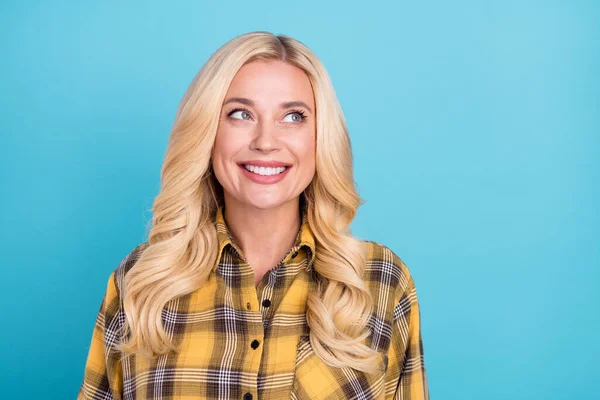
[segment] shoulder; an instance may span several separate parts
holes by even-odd
[[[124,278],[127,273],[135,264],[138,260],[145,249],[149,247],[149,242],[144,242],[139,244],[129,251],[120,261],[117,266],[113,271],[110,278],[117,292],[120,294]]]
[[[148,242],[144,242],[137,245],[124,256],[119,263],[114,272],[117,274],[126,274],[133,266],[137,261],[145,249],[150,246]]]
[[[377,345],[379,349],[387,351],[389,345],[396,340],[393,336],[393,332],[397,332],[397,326],[405,326],[406,318],[402,319],[411,309],[412,305],[410,300],[414,285],[409,269],[399,255],[383,244],[373,241],[363,240],[367,247],[367,259],[364,274],[364,280],[371,294],[373,302],[373,309],[370,324],[373,331],[371,342]],[[401,321],[401,325],[397,325],[397,321]],[[402,327],[403,331],[407,329]]]
[[[123,279],[125,275],[133,266],[139,258],[144,249],[148,247],[148,243],[144,242],[136,246],[127,253],[113,270],[110,274],[106,287],[101,307],[101,311],[104,323],[106,327],[113,326],[111,322],[116,320],[119,325],[121,323],[122,301],[122,295]]]
[[[382,290],[392,294],[393,292],[393,299],[397,301],[408,291],[415,285],[409,269],[400,256],[385,245],[374,241],[366,240],[362,240],[367,246],[367,259],[364,278],[371,290],[373,295],[380,296]]]

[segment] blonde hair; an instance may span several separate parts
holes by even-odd
[[[310,339],[314,352],[327,364],[339,367],[347,366],[358,370],[373,371],[376,367],[377,352],[361,342],[370,334],[368,323],[373,307],[372,296],[362,276],[366,265],[366,244],[350,234],[349,226],[363,200],[358,195],[354,185],[351,145],[344,117],[328,75],[320,60],[303,44],[291,37],[259,31],[236,36],[217,50],[196,75],[186,92],[177,110],[161,173],[161,188],[153,204],[153,217],[147,247],[125,277],[122,292],[125,318],[123,339],[129,335],[117,348],[123,352],[152,357],[176,349],[162,325],[160,313],[168,302],[198,289],[203,285],[217,260],[217,235],[213,220],[218,206],[223,202],[222,190],[213,173],[210,163],[223,101],[232,79],[243,65],[255,60],[281,60],[304,70],[312,85],[316,108],[316,174],[303,194],[309,226],[315,236],[316,248],[314,266],[321,282],[316,292],[308,295],[306,318],[310,328]]]

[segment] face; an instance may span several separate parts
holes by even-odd
[[[245,64],[235,75],[223,102],[216,139],[212,154],[214,171],[217,179],[223,187],[226,204],[237,203],[259,209],[269,209],[299,201],[299,196],[310,183],[315,173],[315,147],[316,133],[314,96],[309,78],[302,69],[280,61],[261,61]]]

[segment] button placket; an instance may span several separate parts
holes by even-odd
[[[253,383],[248,382],[242,386],[243,399],[251,399],[257,395],[258,383],[258,376],[263,357],[262,344],[264,340],[264,328],[260,316],[261,314],[260,309],[261,304],[258,291],[261,290],[255,286],[253,274],[249,273],[251,267],[247,263],[243,266],[248,268],[243,269],[243,281],[242,285],[243,289],[238,293],[242,296],[240,307],[248,316],[248,321],[247,330],[244,334],[246,350],[246,354],[243,361],[245,371],[253,373],[254,375]]]
[[[280,262],[277,267],[269,271],[268,279],[266,281],[264,286],[261,291],[260,296],[263,299],[260,301],[261,307],[261,313],[263,320],[263,325],[266,330],[267,327],[274,311],[270,307],[272,303],[270,298],[268,297],[273,295],[275,285],[278,278],[278,275],[284,266],[284,262]]]

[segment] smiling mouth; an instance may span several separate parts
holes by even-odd
[[[255,174],[263,176],[269,176],[278,175],[284,172],[289,168],[288,166],[276,167],[262,167],[245,164],[240,164],[243,168]]]

